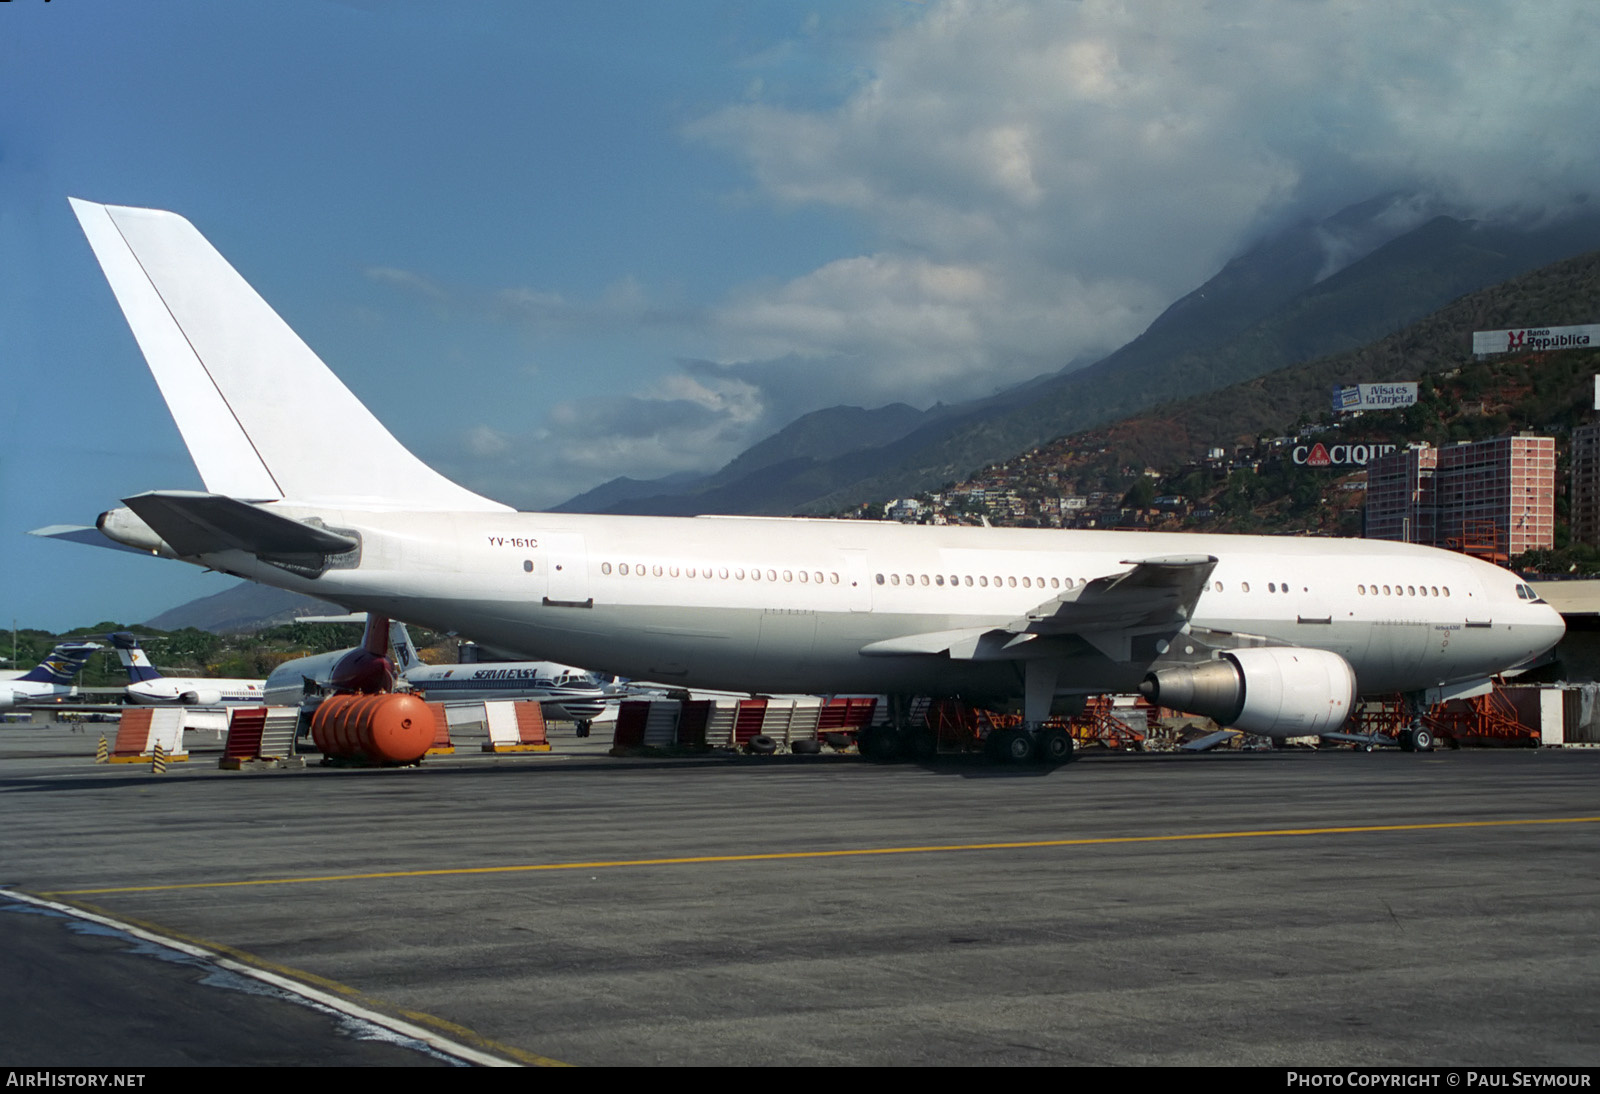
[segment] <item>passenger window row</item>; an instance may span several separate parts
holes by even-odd
[[[1358,595],[1388,595],[1449,597],[1451,595],[1448,586],[1403,585],[1357,585]]]
[[[884,585],[971,587],[1008,587],[1070,589],[1074,587],[1074,579],[1037,576],[969,575],[919,574],[879,573],[875,575],[875,584]],[[1075,584],[1081,586],[1087,583],[1087,578],[1078,577]]]
[[[668,564],[622,563],[613,564],[607,561],[601,563],[601,574],[609,575],[614,572],[620,576],[687,578],[758,581],[827,584],[839,584],[841,579],[837,572],[810,571],[786,569],[782,570],[738,567],[683,567]]]

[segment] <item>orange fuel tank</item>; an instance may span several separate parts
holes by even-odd
[[[421,759],[431,745],[434,733],[434,717],[423,699],[404,693],[370,695],[340,695],[327,699],[318,708],[312,721],[312,736],[317,747],[326,756],[348,759],[361,759],[380,764],[409,764]]]

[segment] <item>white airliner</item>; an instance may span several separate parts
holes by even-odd
[[[1486,691],[1491,677],[1548,651],[1564,634],[1563,620],[1512,573],[1456,553],[1390,542],[1210,535],[935,527],[841,520],[595,516],[517,512],[441,477],[402,446],[187,221],[172,212],[71,202],[205,483],[206,492],[161,490],[135,495],[96,523],[112,541],[343,604],[462,634],[487,645],[683,686],[776,692],[957,695],[973,701],[1021,700],[1028,729],[1002,736],[997,752],[1010,758],[1071,759],[1072,743],[1063,731],[1038,729],[1055,699],[1141,688],[1163,704],[1277,738],[1335,730],[1359,694],[1405,692],[1416,700]],[[899,744],[888,735],[862,742],[881,755]],[[1401,744],[1427,748],[1427,731],[1417,728]]]
[[[545,661],[462,663],[431,665],[422,662],[403,622],[391,622],[390,639],[399,673],[413,689],[421,691],[432,701],[475,701],[509,699],[540,701],[548,717],[577,723],[581,733],[617,703],[590,673],[571,666]]]
[[[9,709],[19,705],[73,697],[78,693],[72,681],[91,655],[104,647],[98,643],[83,641],[68,641],[56,645],[45,659],[33,669],[0,682],[0,710]]]
[[[263,702],[264,680],[163,676],[150,661],[135,635],[126,631],[108,635],[129,678],[124,694],[127,702],[136,705],[177,704],[187,706],[210,706],[245,703],[259,704]]]

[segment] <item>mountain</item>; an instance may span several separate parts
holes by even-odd
[[[618,477],[551,508],[551,512],[594,513],[618,511],[615,507],[624,506],[638,499],[662,495],[673,496],[692,492],[705,482],[709,476],[692,472],[681,472],[653,480],[640,480],[627,477]]]
[[[347,610],[334,604],[248,581],[244,581],[230,589],[180,605],[143,622],[143,626],[165,631],[193,627],[216,634],[234,634],[250,632],[293,621],[297,617],[308,615],[342,615]]]
[[[1496,225],[1433,215],[1416,224],[1419,206],[1403,197],[1387,196],[1349,207],[1332,218],[1283,230],[1236,258],[1198,289],[1173,304],[1137,339],[1087,368],[1058,372],[982,400],[926,411],[919,422],[903,412],[885,429],[869,418],[857,418],[857,430],[819,431],[834,443],[789,443],[781,430],[693,488],[640,493],[586,511],[691,515],[704,512],[770,514],[835,512],[858,504],[932,489],[1057,436],[1122,419],[1158,403],[1215,390],[1307,360],[1368,345],[1463,295],[1600,245],[1600,213],[1542,225]],[[787,428],[805,432],[845,412],[868,416],[879,412],[840,407],[816,412]],[[562,509],[580,512],[577,498]]]
[[[805,472],[859,446],[861,437],[870,437],[879,445],[892,442],[948,412],[943,406],[923,412],[900,402],[873,410],[850,406],[829,407],[803,416],[747,450],[712,475],[680,475],[646,481],[618,478],[553,508],[554,512],[571,512],[688,515],[698,512],[784,512],[814,496],[816,491]]]

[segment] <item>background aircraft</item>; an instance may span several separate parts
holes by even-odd
[[[69,641],[58,644],[38,666],[27,672],[0,682],[0,709],[10,709],[18,705],[74,696],[78,693],[72,682],[73,678],[82,668],[92,654],[105,647],[97,643],[86,641]]]
[[[591,723],[614,711],[617,703],[594,676],[585,670],[548,661],[524,661],[464,663],[428,665],[420,660],[404,623],[391,622],[390,639],[400,676],[415,690],[420,690],[433,701],[513,699],[540,701],[548,718],[576,722],[581,736],[586,734]]]
[[[134,634],[127,632],[118,632],[108,636],[130,678],[124,693],[127,702],[134,705],[174,704],[190,706],[211,706],[223,704],[262,703],[264,680],[163,676],[151,662]]]

